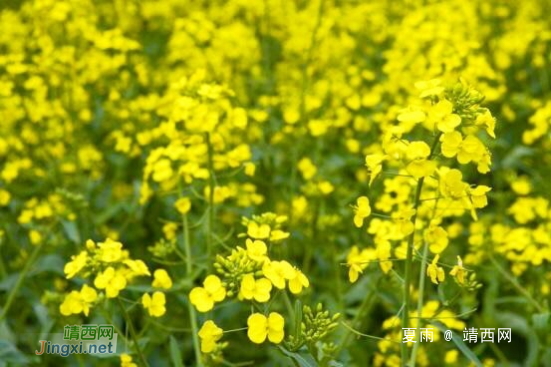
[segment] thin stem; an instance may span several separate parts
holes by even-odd
[[[403,288],[404,310],[402,317],[402,329],[409,328],[410,291],[413,251],[415,231],[415,227],[417,215],[417,211],[421,194],[424,181],[424,176],[418,180],[414,202],[414,207],[415,213],[412,218],[414,229],[408,240],[405,270],[404,283]],[[402,343],[401,348],[401,354],[402,366],[406,366],[406,362],[408,358],[407,353],[407,347],[406,343]]]
[[[371,215],[371,216],[385,219],[391,219],[392,217],[388,215],[377,213],[372,212]]]
[[[518,283],[517,279],[510,275],[497,261],[491,254],[490,259],[498,271],[500,273],[512,284],[514,288],[526,298],[540,313],[543,312],[543,308],[530,294],[527,290]]]
[[[193,275],[193,262],[190,241],[190,237],[189,224],[187,216],[182,214],[183,238],[186,266],[186,276],[191,279]],[[195,310],[188,297],[187,307],[190,319],[191,331],[195,357],[198,367],[202,367],[203,365],[201,357],[201,354],[198,337],[198,328]],[[179,197],[184,197],[181,189],[181,185],[179,182]],[[211,185],[211,192],[213,191],[213,187]]]
[[[292,328],[293,330],[296,325],[295,324],[297,320],[296,319],[295,310],[288,295],[286,290],[284,290],[281,292],[283,295],[283,299],[287,309],[287,313],[288,311],[289,315],[292,315],[293,324]]]
[[[126,334],[122,331],[112,319],[108,311],[105,306],[105,302],[100,305],[100,311],[106,320],[108,324],[113,325],[116,332],[123,340],[126,346],[130,345],[129,344]]]
[[[421,260],[421,265],[419,275],[419,291],[417,307],[417,317],[421,319],[421,314],[423,306],[424,300],[425,283],[426,277],[425,273],[428,260],[427,261],[428,251],[429,246],[427,242],[424,242],[423,248],[423,252]],[[416,360],[416,356],[420,342],[419,339],[420,335],[420,319],[417,323],[416,336],[416,343],[414,344],[410,360],[411,367],[415,367]],[[436,210],[439,202],[439,196],[434,203],[431,220],[433,220],[436,214]]]
[[[353,333],[357,335],[376,340],[383,341],[388,341],[394,343],[399,343],[401,342],[397,341],[391,339],[379,337],[367,334],[362,333],[356,330],[349,325],[344,322],[342,322],[340,323]]]
[[[189,225],[187,215],[182,215],[183,228],[184,246],[186,266],[186,272],[188,276],[191,275],[192,271],[192,259],[190,242]]]
[[[477,308],[474,308],[470,310],[457,315],[452,316],[440,317],[432,316],[434,317],[424,317],[420,316],[414,317],[410,317],[410,319],[415,319],[430,320],[449,319],[454,319],[466,316],[473,313],[477,311]],[[442,312],[438,312],[438,314],[440,313]]]
[[[223,332],[224,334],[226,333],[230,333],[234,332],[243,331],[248,329],[248,327],[244,327],[235,329],[228,330],[224,330]]]
[[[421,262],[421,268],[419,274],[419,291],[417,306],[417,317],[420,318],[422,310],[424,300],[425,280],[426,279],[425,272],[427,261],[428,245],[429,244],[425,242],[423,246],[423,256]],[[416,333],[416,342],[413,347],[411,355],[410,362],[411,367],[415,367],[415,360],[419,343],[419,332],[421,320],[418,320],[417,324]]]
[[[363,318],[367,313],[371,307],[375,293],[374,291],[370,292],[367,292],[366,296],[363,301],[357,313],[353,319],[351,323],[352,327],[356,326],[357,322]],[[345,334],[342,338],[342,340],[337,349],[336,355],[338,355],[343,348],[348,344],[351,335],[350,331],[352,330],[348,329]],[[376,287],[379,285],[380,279],[377,282]],[[343,325],[347,325],[343,322],[342,323]]]
[[[0,256],[0,279],[2,280],[6,278],[7,277],[7,273],[2,256]],[[3,241],[2,235],[0,233],[0,250],[4,244]],[[2,231],[0,228],[0,232]]]
[[[125,320],[132,339],[135,346],[136,352],[139,358],[144,366],[148,367],[149,365],[140,347],[138,338],[131,319],[125,307],[121,300],[117,298],[118,303],[123,313],[123,316]]]
[[[9,310],[18,292],[32,265],[35,261],[39,254],[45,242],[46,241],[42,241],[41,243],[37,245],[29,258],[26,263],[19,276],[16,283],[10,292],[0,315],[0,322],[6,317]]]
[[[412,218],[413,227],[413,231],[408,239],[408,243],[406,259],[403,291],[404,309],[402,316],[402,329],[409,328],[410,288],[412,279],[412,268],[413,250],[415,241],[416,219],[425,177],[421,177],[418,181],[414,201],[414,207],[415,213]],[[401,343],[401,360],[402,366],[406,366],[408,358],[408,351],[406,343]],[[431,147],[431,151],[428,160],[429,160],[433,157],[441,135],[439,132],[435,137],[435,138]],[[426,262],[426,253],[424,256]]]
[[[161,323],[157,322],[150,318],[150,323],[164,330],[166,330],[173,333],[189,333],[192,331],[188,328],[182,328],[178,327],[166,326]]]
[[[206,229],[207,256],[210,260],[210,258],[212,251],[213,234],[214,226],[214,195],[215,183],[213,163],[213,146],[212,146],[210,133],[206,133],[205,137],[208,150],[208,160],[209,182],[208,212],[208,217]]]

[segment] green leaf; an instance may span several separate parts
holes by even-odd
[[[503,168],[518,168],[521,163],[523,158],[526,157],[533,156],[535,152],[534,148],[530,148],[525,146],[517,146],[510,151],[504,158],[501,163]]]
[[[62,257],[56,254],[51,254],[42,257],[38,260],[29,273],[29,276],[34,276],[43,272],[50,272],[58,274],[63,276],[63,270],[65,263]]]
[[[302,313],[303,309],[302,308],[302,303],[301,301],[297,299],[295,303],[295,309],[294,313],[295,317],[294,324],[295,328],[294,333],[295,338],[299,338],[299,337],[301,333]]]
[[[547,332],[551,327],[551,313],[549,312],[543,312],[545,313],[540,313],[532,315],[532,322],[534,330],[539,333],[543,335],[543,333]]]
[[[179,367],[184,367],[182,355],[180,349],[176,340],[173,336],[170,336],[170,353],[172,364],[172,366]]]
[[[507,328],[511,328],[512,332],[514,333],[523,335],[527,341],[525,354],[524,365],[529,366],[537,365],[538,353],[540,346],[539,340],[535,331],[528,323],[524,316],[510,312],[498,312],[495,317],[497,322],[502,325],[506,325]]]
[[[81,239],[80,236],[79,231],[74,221],[64,221],[66,220],[62,221],[62,225],[65,233],[66,234],[68,239],[77,244],[81,243]]]
[[[452,336],[452,340],[454,343],[467,359],[474,363],[478,367],[482,367],[482,363],[475,354],[463,341],[460,337],[453,333]],[[443,334],[448,329],[439,323],[435,323],[435,325]]]
[[[295,362],[295,365],[297,365],[301,367],[316,367],[317,363],[315,362],[311,356],[306,356],[302,355],[297,352],[291,352],[289,351],[285,348],[281,346],[278,346],[279,351],[280,351],[286,356],[291,359]]]
[[[15,347],[15,345],[8,341],[4,340],[0,340],[0,361],[8,363],[19,364],[26,364],[30,363],[30,359]]]

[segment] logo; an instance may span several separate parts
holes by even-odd
[[[39,340],[39,348],[35,352],[36,355],[50,354],[57,354],[63,357],[66,357],[72,354],[115,354],[117,350],[117,333],[114,333],[114,325],[103,325],[88,324],[84,325],[65,325],[63,334],[49,334],[52,336],[51,340]]]

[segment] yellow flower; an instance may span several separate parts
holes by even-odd
[[[271,312],[268,317],[265,316],[259,313],[255,313],[249,316],[248,321],[247,319],[248,330],[247,334],[249,338],[253,343],[260,344],[264,342],[267,337],[269,341],[278,345],[283,340],[284,336],[284,318],[279,313]]]
[[[291,107],[285,107],[283,111],[283,115],[284,121],[288,124],[294,124],[299,121],[300,117],[300,113],[297,108]]]
[[[122,243],[113,240],[108,237],[105,242],[98,243],[100,260],[104,262],[117,262],[121,260],[123,256]]]
[[[398,228],[399,233],[401,233],[404,237],[410,234],[415,230],[414,225],[411,219],[416,213],[416,210],[409,206],[404,206],[406,207],[401,207],[397,210],[391,215],[396,224]]]
[[[235,127],[243,129],[247,127],[248,121],[247,113],[245,109],[239,107],[232,110],[232,123]]]
[[[97,300],[97,293],[95,289],[85,284],[81,289],[81,291],[73,291],[66,296],[64,302],[60,306],[60,313],[65,316],[70,316],[68,315],[75,314],[84,313],[84,315],[88,316],[91,304]]]
[[[425,120],[426,116],[426,114],[421,110],[415,107],[411,106],[407,108],[400,111],[400,113],[397,117],[398,121],[410,124],[414,124],[419,123]]]
[[[327,195],[334,191],[334,186],[328,181],[325,180],[320,182],[317,184],[319,190],[323,195]]]
[[[157,269],[154,273],[154,279],[152,283],[152,286],[156,288],[160,288],[169,289],[172,287],[173,283],[168,273],[165,269]]]
[[[484,208],[488,203],[486,194],[492,189],[489,187],[484,185],[480,185],[473,189],[468,188],[468,194],[472,205],[471,210],[471,215],[474,220],[479,220],[475,209]]]
[[[495,134],[494,130],[495,130],[496,121],[489,110],[487,108],[484,112],[478,115],[475,121],[475,124],[485,129],[485,130],[491,137],[495,139]]]
[[[99,273],[96,277],[94,281],[94,286],[99,289],[106,289],[106,296],[109,298],[113,298],[118,296],[119,292],[125,288],[127,284],[127,280],[122,273],[117,271],[112,267],[108,267],[103,273]]]
[[[176,238],[176,234],[177,232],[178,226],[176,223],[170,222],[164,225],[162,229],[165,237],[166,237],[167,240],[172,240]]]
[[[431,122],[435,123],[438,130],[445,133],[454,131],[456,127],[460,125],[461,121],[461,117],[457,114],[453,114],[453,103],[447,100],[443,99],[436,104],[431,107],[429,114],[429,118]]]
[[[530,181],[529,181],[528,177],[524,176],[521,176],[513,182],[511,183],[511,187],[514,192],[518,195],[523,196],[530,194],[532,190],[532,186]]]
[[[223,334],[223,330],[219,327],[211,320],[207,320],[202,326],[198,333],[201,340],[201,352],[205,353],[209,353],[213,352],[216,348],[216,342],[222,338]]]
[[[258,302],[262,303],[267,302],[270,298],[270,293],[272,289],[272,283],[268,279],[264,278],[259,279],[255,281],[253,274],[247,274],[243,276],[241,283],[239,295],[242,298],[249,300],[253,299]]]
[[[450,158],[457,156],[457,161],[461,164],[467,164],[471,162],[478,163],[479,172],[483,173],[484,170],[482,166],[487,165],[487,161],[489,155],[484,145],[478,138],[473,135],[468,135],[464,140],[460,132],[453,131],[452,132],[446,133],[441,137],[442,146],[441,147],[442,153],[445,157]]]
[[[278,242],[283,240],[289,237],[290,235],[290,233],[277,229],[275,229],[271,231],[270,236],[270,241],[273,242]]]
[[[489,187],[484,185],[480,185],[473,189],[469,188],[468,193],[471,199],[471,201],[473,205],[473,207],[477,208],[481,208],[486,207],[488,203],[486,195],[492,189]]]
[[[124,264],[129,268],[129,272],[127,274],[127,278],[131,278],[137,276],[143,276],[147,275],[147,276],[151,275],[149,270],[146,264],[141,260],[134,260],[128,259],[123,261]]]
[[[434,284],[438,284],[439,282],[443,282],[445,278],[445,274],[443,268],[439,267],[438,266],[437,264],[439,259],[439,255],[436,255],[432,262],[427,268],[427,275],[430,276],[431,280]]]
[[[416,141],[409,144],[406,150],[406,155],[409,162],[406,168],[407,172],[417,179],[431,175],[435,171],[436,167],[436,162],[427,159],[430,155],[431,150],[429,146],[424,142],[420,141]]]
[[[356,227],[361,228],[363,225],[364,219],[370,216],[371,214],[371,209],[369,200],[366,196],[362,196],[357,199],[357,205],[353,207],[354,209],[355,216],[354,217],[354,223]]]
[[[456,365],[456,364],[458,360],[459,353],[458,350],[451,350],[445,353],[444,362],[447,364],[452,365]]]
[[[469,185],[462,181],[462,172],[456,169],[451,169],[444,173],[443,173],[440,184],[440,190],[441,194],[445,197],[450,197],[454,199],[460,199],[466,197],[466,193]]]
[[[435,226],[431,225],[424,233],[425,240],[429,246],[430,251],[435,254],[440,254],[448,245],[449,241],[448,234],[443,228],[439,226]]]
[[[391,246],[389,240],[380,240],[377,244],[375,253],[376,257],[379,261],[379,265],[383,273],[387,274],[393,267],[393,262],[388,260],[391,256]]]
[[[421,91],[419,98],[423,98],[435,96],[440,96],[444,92],[445,88],[441,86],[441,79],[433,79],[428,81],[419,81],[414,84],[417,89]]]
[[[262,270],[265,277],[269,279],[274,286],[279,289],[285,289],[285,281],[293,278],[295,274],[292,266],[286,261],[272,261],[265,263]]]
[[[120,357],[121,366],[119,367],[137,367],[139,366],[135,363],[133,363],[132,358],[131,356],[125,353],[122,353]]]
[[[190,211],[191,207],[191,200],[187,197],[182,197],[176,201],[174,205],[177,210],[181,215],[185,215]]]
[[[163,316],[166,312],[166,308],[165,306],[166,302],[166,298],[164,293],[158,291],[153,293],[153,296],[151,296],[147,293],[144,294],[142,298],[142,304],[151,316],[155,317],[159,317]]]
[[[369,185],[371,186],[376,177],[381,173],[382,169],[382,164],[387,158],[388,160],[388,156],[380,154],[370,154],[372,155],[367,155],[365,158],[366,165],[369,173],[370,173],[370,178]]]
[[[294,276],[290,279],[289,278],[288,284],[289,290],[294,294],[299,294],[302,292],[303,288],[308,288],[310,284],[308,279],[300,270],[295,268],[295,272]]]
[[[348,276],[349,274],[349,281],[352,283],[356,282],[359,276],[368,265],[370,260],[373,260],[373,253],[367,249],[365,249],[360,252],[357,246],[353,246],[347,256],[347,265],[349,268]]]
[[[2,189],[0,189],[0,207],[2,206],[6,206],[9,204],[11,197],[10,193],[6,190]]]
[[[254,239],[267,239],[270,235],[271,227],[267,224],[263,224],[259,225],[259,224],[253,221],[252,221],[248,223],[247,228],[247,232],[248,236]]]
[[[88,253],[85,251],[81,251],[78,255],[72,256],[71,261],[67,263],[64,267],[64,272],[67,279],[71,279],[76,275],[86,266],[88,259]]]
[[[298,168],[302,175],[304,179],[308,181],[309,180],[314,177],[317,172],[317,168],[316,167],[310,159],[306,157],[307,158],[302,158],[298,163]]]
[[[251,177],[254,176],[256,169],[256,167],[254,163],[250,162],[244,164],[244,171],[246,175]]]
[[[246,242],[247,256],[251,259],[258,262],[264,262],[267,258],[266,253],[267,255],[267,246],[263,241],[259,240],[255,240],[247,239]]]
[[[453,267],[449,274],[455,278],[460,285],[464,285],[465,283],[465,268],[463,268],[463,265],[462,260],[460,256],[457,256],[458,262],[458,264]]]
[[[203,283],[203,287],[197,287],[193,288],[189,295],[190,301],[200,312],[206,312],[210,310],[214,307],[215,302],[220,302],[224,300],[226,295],[226,291],[222,284],[221,280],[215,275],[208,275]]]
[[[171,166],[171,160],[164,158],[156,162],[153,167],[153,173],[152,177],[154,181],[159,182],[165,181],[169,179],[174,176],[174,172]]]

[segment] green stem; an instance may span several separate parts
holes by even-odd
[[[414,344],[410,360],[411,367],[415,367],[416,361],[416,356],[417,352],[420,342],[420,334],[421,314],[423,306],[426,276],[425,274],[428,261],[427,259],[429,246],[427,242],[424,242],[423,250],[421,262],[421,266],[419,274],[419,290],[417,306],[417,317],[418,319],[416,331],[416,343]],[[436,214],[439,198],[437,198],[434,203],[433,209],[432,216],[431,220],[433,220]]]
[[[187,215],[183,215],[182,219],[183,223],[184,248],[185,253],[186,269],[187,275],[190,276],[192,272],[192,259],[190,242],[189,225]]]
[[[410,294],[410,290],[412,274],[412,265],[413,251],[415,240],[416,222],[418,209],[419,205],[425,177],[421,177],[418,181],[414,201],[414,207],[415,213],[412,218],[413,230],[408,240],[403,290],[403,299],[404,309],[402,315],[402,329],[409,327]],[[402,366],[406,366],[408,358],[407,343],[401,343],[401,360]],[[427,160],[430,160],[433,156],[437,147],[441,133],[438,133],[435,138],[431,147],[431,151]],[[426,263],[426,252],[423,257],[423,258]],[[422,277],[424,283],[424,276],[423,278]]]
[[[208,150],[208,163],[209,179],[208,216],[206,230],[207,256],[210,260],[210,258],[212,251],[213,234],[214,226],[214,197],[215,181],[213,163],[213,146],[212,146],[210,133],[207,132],[205,136],[207,146]]]
[[[363,333],[360,332],[356,330],[349,325],[343,322],[340,323],[347,328],[350,332],[355,334],[359,336],[365,337],[371,339],[382,341],[386,341],[394,343],[400,343],[398,341],[386,338],[379,337]]]
[[[531,296],[529,292],[518,283],[517,279],[510,275],[497,261],[491,254],[489,258],[498,271],[500,273],[512,284],[514,288],[526,298],[540,313],[544,311],[542,306]]]
[[[427,261],[428,245],[425,241],[424,245],[422,261],[419,276],[419,292],[417,306],[417,313],[418,321],[417,319],[416,338],[416,342],[413,347],[410,360],[410,366],[415,367],[415,362],[418,346],[420,344],[419,339],[419,334],[421,319],[421,315],[423,304],[424,293],[425,285],[425,278],[426,280],[425,272]]]
[[[41,243],[37,245],[29,258],[25,264],[18,278],[16,283],[9,293],[8,297],[0,315],[0,322],[6,317],[9,310],[18,292],[32,265],[35,261],[39,254],[45,242],[46,241],[42,241]]]
[[[135,346],[136,352],[144,367],[148,367],[149,365],[141,349],[138,338],[131,319],[128,313],[121,300],[117,298],[118,303],[123,313],[123,316],[125,320],[132,339]]]
[[[3,280],[7,277],[7,273],[2,256],[0,256],[0,279]],[[2,229],[0,229],[0,249],[1,251],[4,244],[3,241],[2,233]]]
[[[292,316],[293,324],[291,328],[292,329],[294,329],[296,325],[296,319],[295,310],[288,295],[286,290],[283,290],[282,292],[285,305],[290,316]]]
[[[104,317],[108,324],[112,325],[118,335],[117,337],[118,337],[122,338],[125,344],[128,345],[129,344],[124,332],[114,323],[108,311],[105,306],[105,303],[101,304],[100,305],[100,311]]]
[[[414,202],[414,207],[415,213],[412,218],[414,229],[408,240],[405,269],[404,283],[403,288],[403,297],[404,309],[402,315],[402,329],[409,327],[410,292],[411,279],[413,250],[415,233],[415,227],[417,215],[417,211],[424,181],[424,176],[418,180]],[[407,366],[406,362],[408,358],[407,353],[407,343],[401,343],[401,354],[402,366]]]
[[[198,329],[195,310],[193,306],[188,299],[188,309],[189,315],[191,322],[191,328],[192,338],[197,365],[199,367],[203,367],[199,342],[198,337]]]
[[[373,300],[375,293],[374,291],[367,293],[359,308],[357,313],[350,324],[354,329],[357,323],[368,313],[373,303]],[[345,334],[342,338],[342,340],[338,347],[335,355],[339,355],[339,354],[344,347],[346,347],[352,334],[351,330],[348,327]],[[379,285],[380,279],[376,283],[376,287]]]
[[[190,237],[189,224],[187,215],[182,215],[183,234],[183,238],[186,266],[186,274],[189,279],[191,279],[193,275],[193,264],[191,247],[190,242]],[[201,354],[198,337],[198,328],[195,310],[188,297],[188,301],[187,304],[191,327],[191,331],[195,357],[198,367],[202,367],[203,365],[201,357]],[[181,187],[179,182],[179,196],[183,198]],[[211,185],[211,192],[213,192],[212,187]]]

